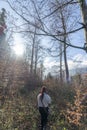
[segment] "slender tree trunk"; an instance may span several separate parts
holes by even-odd
[[[41,82],[43,79],[43,74],[44,68],[43,63],[41,63],[40,68],[40,76]]]
[[[60,42],[60,78],[61,84],[63,82],[63,78],[62,71],[62,44]]]
[[[66,78],[67,84],[69,81],[69,72],[67,60],[66,48],[66,44],[65,44],[64,45],[64,57],[65,69]],[[66,26],[64,18],[62,11],[61,12],[62,21],[63,29],[64,33],[66,34]],[[64,41],[63,39],[64,43],[67,43],[66,42],[67,36],[66,35],[63,37]]]
[[[38,44],[37,42],[35,49],[35,64],[34,73],[36,76],[37,70],[37,66],[38,54]]]
[[[66,44],[64,44],[64,58],[65,66],[66,78],[67,84],[69,81],[69,72],[67,60],[66,48]],[[66,41],[66,40],[67,39],[63,40]]]
[[[33,39],[32,49],[31,62],[31,66],[30,70],[31,76],[33,74],[33,70],[34,62],[34,56],[35,44],[35,37],[36,29],[35,27],[35,31]]]

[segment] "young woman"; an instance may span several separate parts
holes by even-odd
[[[51,102],[51,98],[47,93],[46,88],[44,85],[41,89],[41,92],[38,94],[37,99],[38,106],[41,117],[41,130],[45,130],[46,125],[47,123],[48,113],[49,105]]]

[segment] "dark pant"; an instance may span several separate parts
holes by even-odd
[[[46,126],[48,119],[47,121],[48,115],[48,107],[44,108],[45,107],[39,107],[39,111],[41,115],[41,123],[42,129],[45,125]]]

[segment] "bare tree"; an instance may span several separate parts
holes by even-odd
[[[67,60],[66,48],[67,46],[68,45],[64,44],[64,61],[65,65],[66,79],[67,83],[69,80],[69,72]],[[63,12],[62,10],[60,11],[61,15],[61,20],[64,33],[66,33],[67,28],[66,27],[66,21],[64,20],[66,20],[64,16],[65,15],[67,18],[66,14],[63,14]],[[63,37],[64,41],[65,43],[67,39],[67,35]],[[65,9],[64,11],[65,13]]]
[[[34,59],[34,55],[35,43],[35,32],[34,34],[32,46],[32,50],[31,61],[31,69],[30,70],[32,76],[33,71]],[[35,31],[36,33],[36,29],[35,27]]]
[[[68,40],[69,35],[70,35],[84,28],[84,26],[82,25],[80,26],[77,21],[80,21],[78,20],[76,15],[77,7],[79,6],[77,1],[73,0],[68,0],[56,1],[58,0],[50,1],[42,1],[36,0],[26,1],[22,0],[22,2],[21,2],[18,0],[13,0],[12,3],[8,0],[6,0],[7,2],[17,15],[21,18],[22,18],[25,23],[31,26],[26,32],[32,33],[35,35],[39,35],[48,36],[56,40],[62,44],[64,45],[64,56],[66,72],[66,76],[67,82],[69,79],[69,73],[67,59],[66,49],[68,46],[76,48],[85,50],[84,46],[82,47],[71,44],[70,43]],[[22,32],[24,31],[23,28],[22,29],[20,25],[20,30],[17,32]],[[40,31],[36,31],[32,30],[32,26],[34,28],[38,28],[36,29]],[[34,21],[38,21],[39,24],[35,24],[37,23]],[[61,40],[60,37],[63,37]],[[73,16],[73,20],[71,20],[72,18]],[[59,22],[60,21],[62,22]]]
[[[67,42],[69,43],[68,37],[69,37],[67,33],[68,32],[72,29],[75,28],[76,23],[77,22],[75,17],[73,22],[73,19],[71,24],[69,21],[72,19],[73,15],[73,13],[74,13],[70,5],[64,6],[63,6],[65,1],[64,0],[62,1],[55,1],[55,0],[49,3],[50,7],[50,9],[53,5],[53,9],[50,10],[55,10],[57,11],[56,12],[52,14],[51,18],[52,20],[50,21],[50,25],[51,31],[54,31],[54,33],[58,34],[62,33],[67,35],[64,35],[59,37],[58,35],[58,39],[60,39],[60,42],[57,43],[62,44],[62,41],[64,41],[64,43],[68,43]],[[60,52],[60,67],[61,65],[61,53],[65,54],[64,55],[65,70],[66,76],[66,80],[68,83],[69,79],[69,72],[67,60],[67,54],[66,52],[67,44],[63,44],[63,51]],[[57,10],[56,9],[59,7],[62,7]],[[60,68],[60,72],[62,69],[63,68]],[[62,73],[61,71],[61,75],[62,77]]]
[[[47,3],[48,5],[49,1],[46,2],[45,0],[43,2],[41,1],[37,1],[39,0],[35,1],[33,0],[29,1],[24,1],[22,0],[22,2],[19,2],[19,0],[15,1],[17,0],[13,0],[12,3],[8,0],[6,0],[6,1],[9,5],[19,17],[20,17],[28,24],[34,27],[35,25],[37,28],[38,29],[41,31],[38,33],[36,33],[36,35],[40,35],[49,36],[54,38],[59,41],[60,41],[64,44],[68,45],[68,46],[80,49],[83,49],[84,51],[84,47],[77,46],[72,44],[70,44],[66,42],[66,43],[62,40],[61,40],[57,37],[66,35],[71,34],[80,30],[84,28],[84,27],[82,24],[79,28],[79,23],[78,25],[77,23],[78,27],[77,25],[78,28],[73,28],[72,30],[72,28],[65,33],[62,32],[58,33],[52,33],[48,25],[48,24],[50,21],[51,19],[49,18],[59,10],[59,9],[70,5],[73,10],[75,11],[77,11],[73,9],[76,7],[78,7],[78,2],[73,0],[62,1],[62,4],[57,7],[57,8],[53,10],[52,6],[51,9],[50,7],[49,9]],[[35,18],[42,24],[36,25],[36,24],[33,20],[33,18]],[[33,13],[32,14],[32,9],[35,8],[35,11],[37,6],[37,10],[36,13]],[[34,33],[34,31],[32,30],[27,30],[27,32]],[[32,3],[35,3],[33,7],[31,4],[32,1],[34,2]],[[21,32],[24,30],[21,30],[17,32]],[[36,14],[37,14],[38,17],[36,17]],[[28,7],[26,6],[24,5],[28,5]],[[20,7],[18,8],[15,7]],[[30,8],[31,10],[28,9]],[[39,8],[39,13],[38,11]],[[26,13],[23,12],[28,12]],[[36,8],[35,6],[36,4]],[[42,26],[39,26],[40,25]]]

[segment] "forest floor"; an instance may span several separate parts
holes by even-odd
[[[22,88],[24,89],[18,90],[15,94],[9,95],[5,95],[5,96],[4,100],[1,101],[0,110],[0,130],[39,130],[40,119],[40,115],[38,111],[37,104],[37,96],[40,90],[40,88],[37,88],[31,91],[26,91],[26,89]],[[48,91],[51,96],[52,100],[52,102],[50,108],[50,114],[48,118],[48,125],[47,130],[87,130],[87,124],[86,126],[87,120],[87,119],[86,119],[82,121],[85,121],[84,125],[83,122],[81,123],[81,115],[82,110],[80,110],[79,109],[78,103],[76,107],[75,104],[76,100],[75,96],[77,96],[75,90],[71,87],[70,89],[70,86],[64,86],[62,87],[57,87],[51,88],[49,86]],[[77,112],[79,116],[76,116],[76,112]],[[81,107],[79,108],[81,109]],[[73,112],[73,116],[72,114]]]

